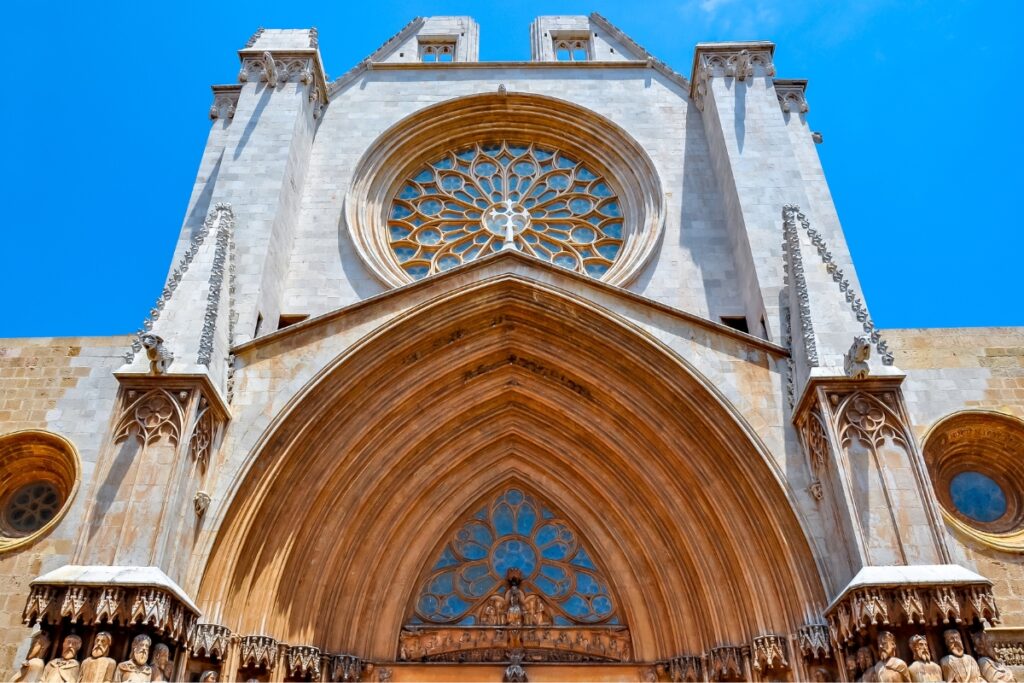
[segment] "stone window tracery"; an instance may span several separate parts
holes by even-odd
[[[507,141],[478,144],[447,152],[419,170],[401,184],[390,208],[387,221],[391,250],[405,272],[416,279],[440,272],[503,249],[516,249],[551,263],[595,277],[604,275],[617,258],[623,243],[623,216],[618,196],[608,181],[579,158],[551,147]]]
[[[81,468],[77,453],[70,442],[56,434],[39,430],[26,430],[0,436],[0,552],[17,548],[34,541],[47,533],[59,523],[68,510],[78,488]]]
[[[437,41],[421,42],[419,45],[419,53],[420,61],[425,63],[448,62],[453,62],[455,58],[455,50],[456,44],[454,40],[449,41]]]
[[[615,625],[620,623],[608,583],[570,524],[533,496],[515,487],[506,490],[480,509],[454,532],[431,566],[431,570],[420,586],[410,623],[468,626],[524,626]]]
[[[577,62],[589,60],[589,39],[586,37],[557,37],[553,39],[553,47],[555,55],[557,61],[572,61]]]

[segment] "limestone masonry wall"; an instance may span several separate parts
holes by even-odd
[[[103,439],[106,433],[117,392],[117,383],[111,372],[123,362],[122,356],[130,341],[128,336],[108,337],[74,337],[0,340],[0,437],[21,430],[31,429],[52,431],[71,441],[78,452],[82,468],[80,485],[66,517],[47,535],[25,548],[0,555],[0,647],[0,675],[7,681],[12,673],[8,666],[22,659],[14,655],[20,646],[25,647],[30,630],[20,623],[30,580],[70,562],[86,505],[88,486]]]

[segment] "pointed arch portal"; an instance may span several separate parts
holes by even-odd
[[[550,627],[584,629],[594,660],[652,662],[687,652],[746,642],[763,633],[792,633],[823,606],[824,596],[809,545],[763,446],[705,379],[657,342],[616,315],[548,285],[511,274],[464,287],[416,309],[363,340],[321,372],[268,431],[233,495],[205,570],[199,601],[209,619],[241,633],[267,633],[287,643],[307,643],[328,651],[356,652],[368,660],[429,659],[423,638],[413,645],[407,635],[444,627],[507,632],[508,620],[550,620]],[[478,568],[456,577],[446,565]],[[558,581],[575,572],[571,591]],[[512,569],[520,573],[513,599]],[[567,547],[548,551],[560,537]]]

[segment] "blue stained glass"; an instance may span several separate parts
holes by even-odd
[[[547,182],[550,187],[561,190],[568,188],[569,184],[569,180],[568,176],[557,174],[558,175],[553,175],[548,178]]]
[[[554,257],[553,262],[558,266],[574,270],[578,262],[575,256],[568,254],[560,254]]]
[[[506,493],[503,497],[510,505],[514,506],[518,506],[523,502],[524,498],[524,494],[519,490],[513,489]]]
[[[434,566],[434,569],[439,569],[445,567],[452,566],[458,563],[458,561],[455,557],[450,548],[446,547],[437,561]]]
[[[561,604],[568,614],[574,617],[581,618],[585,618],[591,611],[589,603],[581,596],[577,594],[573,594]]]
[[[572,560],[572,564],[589,569],[596,569],[588,554],[584,548],[580,547],[577,553]]]
[[[429,589],[430,593],[439,594],[451,593],[454,589],[454,579],[452,571],[446,571],[435,578],[431,583]]]
[[[553,624],[557,626],[570,626],[573,622],[564,617],[560,615],[556,615],[553,619]]]
[[[558,592],[558,585],[551,579],[543,575],[539,575],[533,579],[533,583],[544,593],[552,596]]]
[[[610,599],[605,595],[596,596],[592,601],[592,605],[595,612],[600,615],[606,615],[612,611],[613,607]]]
[[[957,474],[951,479],[949,489],[953,504],[960,513],[978,522],[987,523],[996,521],[1005,515],[1007,508],[1007,500],[1003,490],[991,477],[976,471],[965,471]]]
[[[577,242],[588,243],[594,241],[597,235],[595,231],[592,229],[584,227],[577,227],[572,232],[572,238]]]
[[[596,595],[604,592],[602,588],[593,577],[586,573],[582,572],[578,572],[576,575],[576,585],[579,592],[584,595]]]
[[[416,254],[416,250],[412,248],[400,247],[395,249],[396,254],[400,261],[405,261],[411,258]]]
[[[508,571],[513,568],[519,569],[525,577],[531,577],[536,570],[537,562],[536,554],[530,545],[524,540],[511,539],[500,542],[494,549],[491,560],[498,576],[505,576]]]
[[[466,234],[482,232],[482,213],[505,206],[490,219],[500,223],[503,211],[528,211],[529,222],[517,228],[512,241],[523,252],[594,277],[602,277],[621,253],[622,223],[602,229],[601,221],[622,214],[611,184],[575,158],[562,152],[520,143],[486,142],[441,155],[400,184],[389,210],[389,219],[409,222],[411,227],[387,225],[387,235],[400,267],[416,279],[452,268],[502,247],[501,243],[486,239],[467,246]],[[579,250],[579,244],[610,245],[595,252]],[[411,255],[398,249],[408,249],[412,244],[422,245],[422,250]],[[568,224],[557,228],[548,222],[557,220]],[[498,234],[488,227],[487,234]]]
[[[524,536],[529,536],[532,532],[537,517],[536,512],[532,505],[526,504],[521,507],[517,516],[516,529],[518,533]]]
[[[495,508],[492,519],[495,529],[500,537],[514,533],[514,525],[512,509],[508,504],[503,502]]]

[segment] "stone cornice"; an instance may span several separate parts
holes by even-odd
[[[780,79],[776,78],[774,81],[774,86],[776,94],[783,112],[788,113],[805,113],[809,111],[809,107],[807,103],[805,94],[808,82],[806,79]]]
[[[311,98],[316,99],[322,104],[326,104],[328,88],[326,75],[318,48],[279,50],[263,50],[252,48],[244,48],[238,51],[241,64],[238,81],[245,83],[254,75],[274,88],[278,82],[286,82],[295,80],[311,85]],[[271,57],[273,64],[272,68],[267,68],[267,55]]]
[[[729,77],[741,80],[760,75],[774,77],[775,69],[773,61],[775,45],[769,41],[698,43],[695,49],[690,82],[690,96],[702,111],[708,81],[714,77]]]
[[[509,269],[494,276],[481,278],[480,282],[498,279],[519,279],[525,281],[531,279],[512,269],[516,261],[539,271],[538,283],[553,276],[565,283],[561,289],[575,293],[588,286],[610,293],[629,301],[741,342],[752,348],[770,353],[776,357],[783,358],[789,355],[784,347],[694,314],[674,308],[619,287],[565,269],[513,250],[504,250],[483,257],[462,266],[389,290],[342,308],[319,315],[236,346],[232,350],[235,355],[241,355],[301,332],[326,324],[331,321],[380,304],[393,298],[428,289],[440,283],[462,282],[468,273],[507,261]]]

